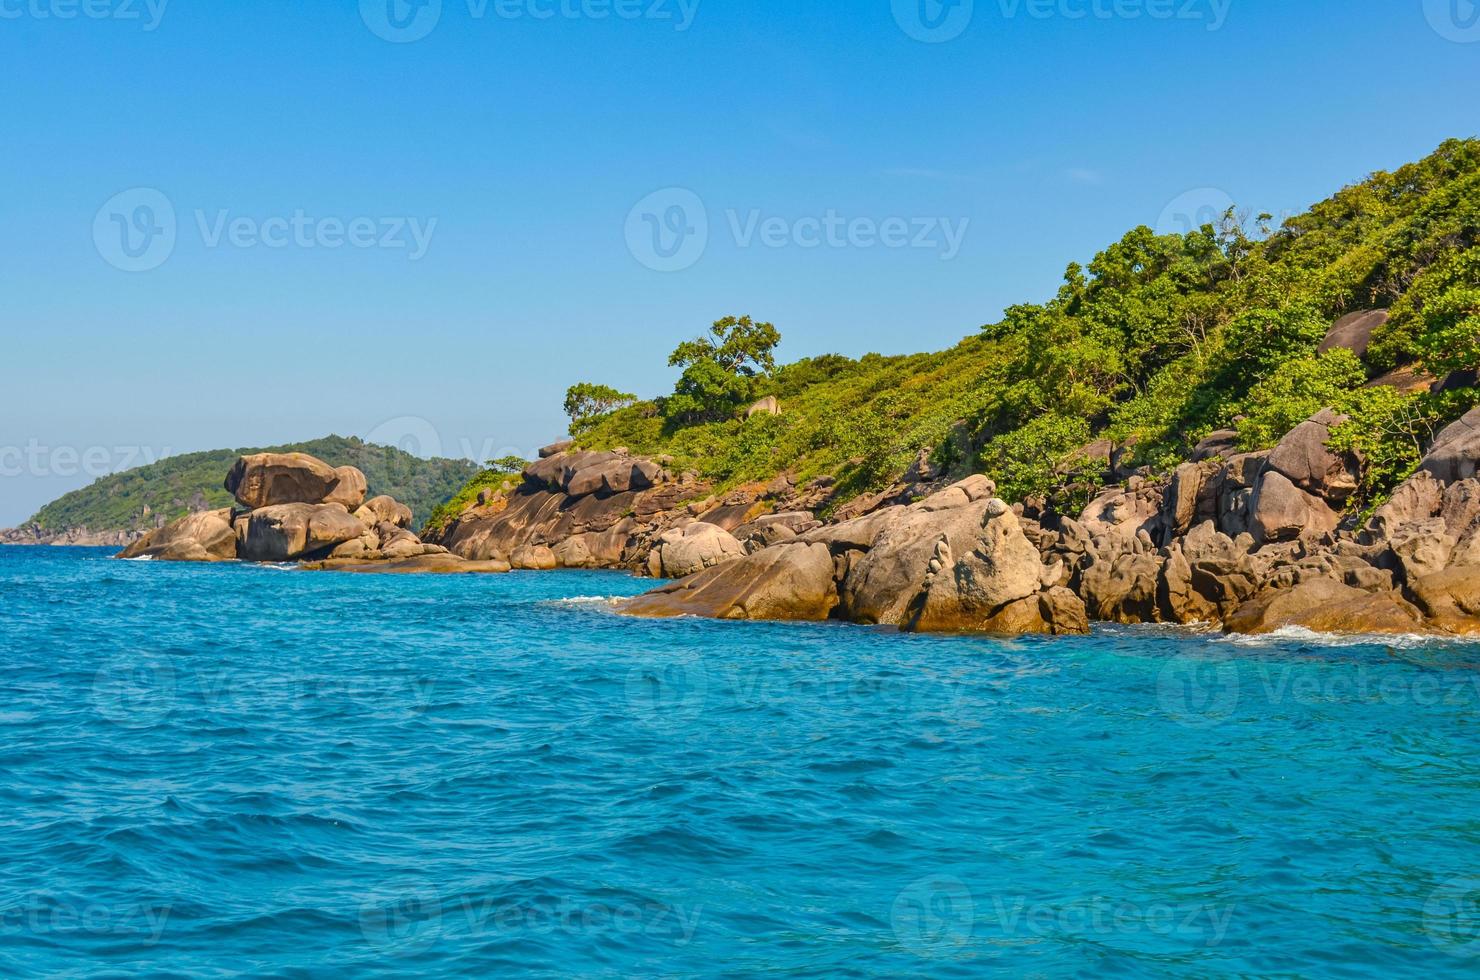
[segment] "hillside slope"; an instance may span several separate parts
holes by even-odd
[[[353,437],[330,436],[322,439],[275,447],[216,450],[182,455],[97,480],[86,488],[71,492],[42,508],[26,524],[33,537],[43,538],[86,530],[92,538],[134,535],[194,511],[232,506],[232,497],[222,487],[222,477],[240,455],[259,452],[304,452],[336,465],[356,466],[366,474],[370,496],[388,494],[411,507],[417,519],[424,520],[478,472],[478,467],[466,460],[421,459],[392,447],[375,446]]]
[[[1070,264],[1057,296],[1045,303],[1020,305],[947,351],[906,356],[819,357],[776,368],[723,376],[734,396],[722,411],[696,421],[687,392],[645,400],[576,424],[578,447],[668,456],[675,470],[689,470],[723,488],[767,481],[786,471],[799,482],[826,474],[839,483],[833,504],[898,483],[909,467],[990,475],[1010,499],[1045,496],[1068,512],[1088,499],[1102,481],[1134,471],[1166,472],[1217,430],[1238,449],[1266,448],[1310,413],[1331,405],[1353,417],[1336,439],[1363,454],[1365,468],[1353,508],[1370,508],[1413,469],[1434,432],[1476,403],[1474,368],[1480,363],[1480,140],[1449,140],[1428,158],[1392,173],[1376,173],[1274,229],[1267,216],[1233,215],[1184,235],[1157,235],[1148,227],[1135,228],[1084,265]],[[777,396],[782,412],[744,417],[753,399]],[[1328,334],[1339,320],[1356,328]],[[730,369],[708,364],[711,378]]]

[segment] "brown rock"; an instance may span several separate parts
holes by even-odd
[[[1284,627],[1299,627],[1322,633],[1379,633],[1400,634],[1424,632],[1425,626],[1421,612],[1395,592],[1372,594],[1326,578],[1313,578],[1286,589],[1264,591],[1238,608],[1225,622],[1227,631],[1250,634],[1268,633]]]
[[[412,510],[407,506],[386,495],[381,495],[368,500],[354,512],[354,516],[371,528],[381,523],[389,523],[401,528],[409,529],[413,523],[414,517]]]
[[[191,561],[208,562],[234,560],[237,556],[236,533],[232,526],[230,509],[192,514],[146,534],[123,551],[117,557],[127,559],[147,557],[165,561]]]
[[[741,542],[727,531],[713,524],[697,522],[665,532],[650,554],[649,567],[655,578],[681,578],[744,556],[747,552]]]
[[[1429,473],[1442,482],[1448,484],[1477,477],[1477,464],[1480,460],[1480,407],[1476,407],[1442,431],[1420,465],[1420,469]]]
[[[1374,331],[1388,321],[1389,315],[1387,310],[1357,311],[1342,317],[1333,325],[1317,350],[1318,355],[1339,348],[1350,350],[1360,358],[1364,356],[1371,341]]]
[[[276,454],[264,453],[240,457],[226,478],[224,486],[242,506],[251,509],[287,504],[318,504],[329,498],[342,476],[323,461],[303,453]]]
[[[1299,489],[1281,472],[1271,469],[1263,474],[1250,502],[1249,529],[1259,544],[1293,540],[1305,535],[1317,535],[1334,531],[1339,523],[1339,517],[1324,501]]]
[[[1358,487],[1359,465],[1355,458],[1348,454],[1337,455],[1327,448],[1331,429],[1348,419],[1327,409],[1297,426],[1287,434],[1270,454],[1267,461],[1268,468],[1281,474],[1302,491],[1327,501],[1339,503],[1346,500]]]
[[[337,480],[330,492],[324,499],[324,503],[340,503],[353,513],[364,502],[367,491],[367,482],[363,472],[352,466],[343,466],[335,469]]]
[[[828,619],[839,601],[833,577],[834,562],[826,545],[795,542],[780,545],[706,570],[625,603],[620,610],[629,615],[659,618],[692,615],[718,619],[818,621]]]
[[[298,503],[268,506],[254,510],[245,518],[245,527],[238,545],[238,553],[244,560],[268,562],[292,561],[321,552],[326,555],[340,544],[363,537],[367,532],[366,525],[351,516],[341,505],[317,505]]]

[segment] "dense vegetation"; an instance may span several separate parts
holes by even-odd
[[[96,532],[152,528],[161,516],[168,521],[195,510],[232,506],[232,498],[223,488],[223,479],[239,455],[258,452],[304,452],[337,466],[354,465],[365,473],[371,495],[388,494],[411,507],[418,517],[428,516],[478,472],[479,467],[465,460],[421,459],[395,448],[372,445],[355,438],[332,436],[318,440],[268,448],[218,450],[177,456],[99,480],[83,489],[69,493],[43,508],[28,521],[51,533],[81,527]]]
[[[1215,428],[1236,427],[1242,448],[1266,447],[1299,421],[1327,405],[1353,415],[1337,440],[1363,451],[1367,464],[1359,505],[1369,505],[1410,472],[1435,430],[1478,401],[1473,387],[1435,395],[1368,383],[1383,371],[1410,364],[1439,378],[1480,365],[1480,140],[1453,140],[1424,160],[1390,173],[1377,173],[1273,229],[1268,216],[1229,215],[1184,235],[1160,235],[1140,226],[1094,257],[1087,267],[1070,264],[1057,295],[1045,303],[1019,305],[948,351],[908,356],[818,357],[775,368],[771,353],[780,337],[773,326],[733,317],[717,322],[709,335],[678,347],[669,363],[685,368],[674,394],[573,419],[573,432],[582,446],[665,454],[724,485],[766,479],[785,469],[802,478],[831,473],[849,493],[878,488],[899,477],[923,448],[948,469],[986,471],[1013,498],[1061,491],[1077,452],[1098,437],[1127,448],[1129,462],[1164,471]],[[1315,355],[1332,322],[1348,312],[1377,308],[1393,311],[1363,360],[1346,349]],[[743,418],[746,405],[765,394],[779,397],[784,414]]]

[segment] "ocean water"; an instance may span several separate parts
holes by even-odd
[[[840,625],[633,621],[613,615],[610,600],[650,584],[608,572],[441,579],[311,574],[286,569],[112,561],[98,550],[0,548],[0,976],[984,976],[1477,976],[1480,966],[1480,645],[1455,643],[1331,641],[1300,635],[1253,641],[1152,629],[1105,629],[1086,639],[920,637]]]

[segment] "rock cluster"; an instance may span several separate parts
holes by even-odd
[[[1009,505],[994,496],[994,484],[976,475],[910,506],[894,506],[838,524],[815,528],[742,557],[735,557],[626,604],[623,611],[645,617],[696,615],[725,619],[845,620],[924,631],[980,630],[1004,633],[1082,633],[1089,629],[1084,607],[1075,595],[1057,584],[1061,568],[1045,565]]]
[[[398,571],[507,571],[509,566],[494,562],[474,565],[449,554],[443,546],[425,543],[411,530],[412,510],[385,495],[366,500],[367,480],[356,467],[333,467],[307,454],[263,454],[240,457],[225,479],[225,486],[241,507],[195,513],[146,534],[123,551],[119,557],[208,562],[237,560],[274,563],[299,562],[313,568]]]
[[[541,458],[526,468],[518,486],[508,493],[485,495],[435,539],[455,554],[473,561],[507,556],[515,568],[630,568],[662,577],[679,577],[788,538],[818,525],[809,509],[827,498],[825,482],[798,488],[784,478],[767,485],[742,487],[718,496],[693,473],[672,474],[663,459],[649,460],[621,450],[606,452],[580,451],[563,442],[541,450]]]

